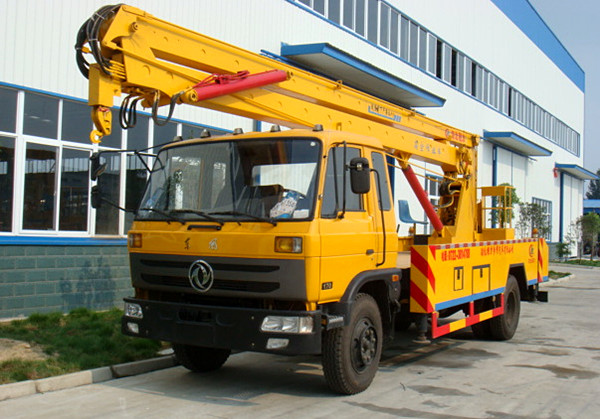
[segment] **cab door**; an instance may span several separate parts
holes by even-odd
[[[374,220],[367,195],[354,194],[351,189],[349,172],[346,168],[352,158],[362,156],[362,149],[358,147],[340,145],[330,149],[327,156],[325,178],[320,201],[321,275],[320,302],[336,301],[343,295],[349,283],[358,273],[375,268],[377,261],[377,244]]]

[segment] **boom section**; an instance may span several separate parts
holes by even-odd
[[[123,5],[103,8],[83,26],[78,39],[78,51],[93,53],[96,63],[89,65],[89,104],[94,107],[92,114],[97,129],[90,138],[96,143],[111,130],[110,110],[114,97],[124,93],[130,95],[130,101],[139,99],[143,107],[155,107],[184,103],[295,128],[305,128],[320,124],[326,129],[345,131],[379,138],[389,151],[399,157],[412,157],[444,166],[445,170],[461,173],[459,150],[472,149],[479,141],[476,135],[446,125],[409,110],[344,85],[341,81],[334,81],[159,19],[137,8]]]

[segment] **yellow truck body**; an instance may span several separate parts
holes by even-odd
[[[325,379],[334,391],[351,395],[367,388],[376,373],[384,342],[392,338],[394,330],[415,322],[423,343],[431,319],[430,337],[435,338],[470,325],[477,337],[507,340],[516,332],[521,301],[544,300],[539,284],[548,279],[548,247],[542,238],[514,239],[509,187],[477,187],[477,136],[307,71],[177,26],[132,7],[123,5],[102,7],[80,29],[76,43],[78,65],[89,81],[94,130],[89,138],[96,143],[111,132],[113,99],[127,93],[119,115],[124,128],[130,126],[138,103],[151,110],[158,123],[157,108],[185,103],[287,126],[292,130],[263,132],[172,141],[153,156],[148,184],[128,237],[134,297],[127,298],[122,323],[123,333],[173,342],[178,361],[193,371],[208,371],[221,367],[233,349],[289,354],[322,354]],[[397,237],[395,200],[388,167],[401,171],[432,224],[432,234]],[[419,161],[438,166],[440,204],[434,208],[413,169]],[[96,181],[102,170],[102,151],[92,157],[92,180]],[[98,184],[92,188],[92,206],[104,201]],[[86,54],[91,54],[96,63],[87,63]]]

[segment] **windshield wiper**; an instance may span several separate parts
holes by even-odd
[[[270,218],[257,216],[252,214],[233,210],[230,211],[226,211],[216,212],[210,213],[210,215],[230,215],[245,216],[255,220],[263,222],[267,222],[276,227],[277,223],[274,219]]]
[[[198,215],[209,221],[215,222],[222,226],[224,223],[223,221],[208,214],[202,211],[191,209],[176,209],[169,212],[172,213],[185,214],[189,213],[193,214]]]
[[[141,208],[137,211],[149,211],[154,212],[160,215],[162,215],[170,219],[171,220],[176,221],[184,225],[187,223],[182,219],[173,215],[170,213],[160,210],[154,208],[144,207],[145,208]]]

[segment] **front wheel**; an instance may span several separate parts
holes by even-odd
[[[513,275],[509,275],[504,294],[504,314],[493,318],[489,320],[490,326],[491,337],[496,340],[510,340],[514,335],[518,325],[520,314],[520,291],[518,283],[516,279]]]
[[[219,369],[227,360],[231,352],[229,349],[210,348],[181,344],[174,344],[173,349],[177,359],[181,365],[194,372],[207,372]]]
[[[342,394],[354,394],[364,391],[371,383],[377,371],[382,349],[382,324],[379,309],[376,301],[368,294],[359,294],[353,304],[350,319],[350,323],[346,326],[325,332],[323,340],[323,350],[322,361],[325,378],[330,388],[335,391]]]

